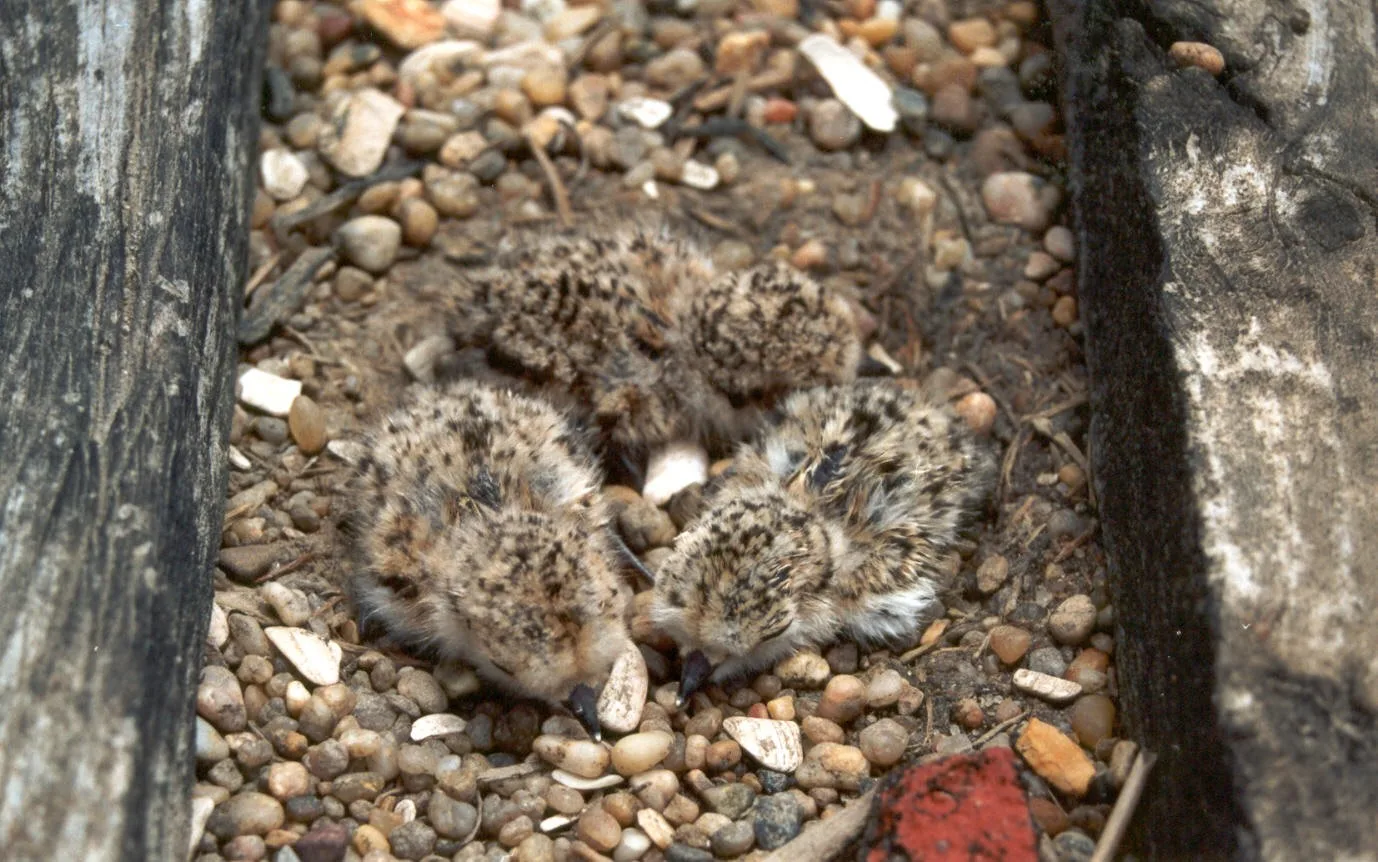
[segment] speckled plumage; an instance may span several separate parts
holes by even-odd
[[[862,357],[856,306],[804,275],[780,263],[763,264],[741,272],[715,273],[710,258],[690,242],[673,238],[668,232],[619,221],[608,227],[587,227],[574,232],[522,232],[505,239],[492,265],[461,274],[452,293],[457,341],[486,348],[490,362],[570,401],[607,447],[636,463],[660,446],[685,439],[725,447],[742,439],[759,424],[760,409],[791,388],[853,380]]]
[[[400,644],[443,660],[460,660],[517,694],[561,703],[579,683],[598,688],[618,654],[630,644],[625,622],[629,592],[619,574],[620,562],[600,492],[601,476],[584,437],[557,410],[538,400],[476,383],[460,383],[444,389],[421,389],[408,405],[390,414],[367,436],[349,488],[353,507],[345,522],[352,552],[352,590],[364,621],[377,623]]]
[[[678,539],[673,553],[658,572],[651,618],[687,652],[701,649],[720,679],[765,666],[802,647],[823,644],[843,634],[868,642],[887,642],[912,636],[934,602],[937,567],[967,521],[978,513],[995,483],[995,457],[947,407],[897,383],[878,381],[800,391],[782,401],[779,422],[739,450],[730,472],[705,509]]]

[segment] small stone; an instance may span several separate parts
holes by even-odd
[[[266,794],[255,792],[245,792],[232,797],[215,808],[206,825],[207,831],[223,840],[239,835],[263,835],[282,826],[285,821],[285,815],[281,802]]]
[[[523,78],[521,82],[522,91],[533,104],[539,107],[559,105],[564,102],[567,90],[567,83],[564,70],[558,67],[544,64],[531,69]]]
[[[756,800],[756,792],[744,784],[735,782],[729,784],[713,786],[702,792],[700,796],[706,805],[714,812],[735,820],[748,810]]]
[[[770,33],[765,30],[748,31],[734,30],[729,32],[720,39],[714,56],[716,73],[725,76],[733,76],[753,72],[759,65],[762,58],[770,43]]]
[[[825,99],[816,104],[809,115],[809,134],[816,145],[825,150],[843,150],[851,147],[860,139],[862,124],[858,117],[837,99]]]
[[[775,850],[786,844],[798,834],[802,826],[803,814],[799,803],[788,793],[759,798],[753,811],[752,824],[757,846],[764,850]]]
[[[1061,296],[1054,305],[1051,314],[1054,323],[1063,328],[1068,327],[1077,322],[1078,314],[1077,303],[1075,298],[1071,296]]]
[[[273,644],[304,678],[318,685],[332,685],[340,681],[339,669],[343,656],[342,648],[336,643],[327,641],[314,633],[305,629],[290,627],[266,627],[263,632]]]
[[[466,726],[466,720],[456,715],[440,713],[423,716],[412,723],[410,737],[413,742],[421,742],[427,739],[438,737],[443,737],[462,732]]]
[[[340,227],[337,235],[342,254],[352,263],[362,269],[375,274],[385,272],[392,264],[400,247],[402,230],[398,223],[384,216],[366,215],[354,218]]]
[[[1052,637],[1060,643],[1074,646],[1084,642],[1094,629],[1096,624],[1097,609],[1089,596],[1078,594],[1065,599],[1048,618],[1048,630]]]
[[[868,706],[873,709],[882,709],[893,705],[897,703],[905,685],[904,679],[898,671],[888,668],[876,674],[867,685],[866,697]]]
[[[301,394],[302,381],[289,379],[254,368],[248,368],[238,379],[239,400],[245,405],[273,416],[288,417],[293,400]]]
[[[720,181],[719,173],[712,167],[691,159],[686,161],[682,167],[680,181],[683,185],[702,190],[710,190],[716,187]]]
[[[1042,281],[1053,275],[1061,268],[1061,264],[1048,253],[1041,251],[1034,251],[1028,258],[1023,272],[1024,277],[1036,281]]]
[[[651,808],[644,808],[636,812],[636,821],[639,827],[656,846],[662,849],[668,848],[673,841],[675,833],[674,829],[664,817],[657,811]]]
[[[610,762],[610,755],[607,748],[597,743],[586,740],[576,740],[548,735],[540,735],[532,742],[532,750],[543,759],[560,769],[577,776],[589,779],[596,779],[604,773]]]
[[[1045,234],[1043,241],[1045,250],[1054,258],[1063,263],[1071,263],[1075,261],[1075,241],[1071,230],[1063,226],[1052,226]]]
[[[424,181],[425,188],[428,198],[441,215],[464,219],[473,215],[479,210],[478,178],[468,172],[443,170],[437,173],[428,174]]]
[[[645,129],[651,130],[660,127],[673,113],[673,106],[664,100],[644,97],[634,97],[620,102],[617,107],[618,113],[625,118],[629,119]],[[627,154],[616,160],[619,165],[628,166],[641,158],[641,152]],[[640,143],[642,138],[638,135],[635,140]]]
[[[705,65],[697,52],[683,48],[677,48],[649,62],[645,68],[645,79],[652,85],[670,91],[676,91],[697,81],[704,76],[706,70]]]
[[[711,854],[705,850],[693,846],[687,843],[675,842],[665,848],[665,856],[666,862],[714,862]]]
[[[394,828],[388,835],[388,841],[393,855],[402,860],[419,860],[431,853],[436,844],[437,832],[422,820],[412,820]]]
[[[1041,231],[1046,227],[1049,216],[1049,212],[1040,195],[1044,182],[1028,172],[1012,171],[991,174],[982,184],[981,193],[984,204],[991,219],[999,223],[1017,225],[1031,231]]]
[[[423,670],[413,668],[403,670],[397,680],[396,687],[398,693],[416,703],[423,713],[440,713],[448,706],[448,698],[435,677]]]
[[[801,651],[777,663],[774,673],[785,687],[808,690],[821,688],[827,681],[830,675],[830,668],[822,656],[815,652]]]
[[[935,93],[931,110],[932,121],[959,136],[971,135],[979,128],[981,121],[981,112],[967,89],[958,84],[950,84],[941,88]]]
[[[376,772],[359,772],[340,775],[332,781],[331,790],[331,795],[347,805],[360,799],[369,800],[376,798],[386,784],[386,779],[380,774]]]
[[[386,834],[379,828],[371,824],[365,824],[358,827],[351,838],[350,845],[356,852],[365,857],[386,859],[391,856],[391,849]]]
[[[1014,671],[1012,682],[1016,689],[1036,696],[1053,704],[1064,704],[1070,702],[1082,693],[1082,687],[1078,683],[1025,668]]]
[[[641,498],[622,507],[618,515],[618,527],[629,549],[636,553],[642,553],[653,548],[666,547],[673,544],[677,531],[673,522],[669,515],[645,498]]]
[[[968,425],[977,435],[985,435],[991,433],[998,410],[994,399],[989,395],[983,392],[974,392],[962,397],[952,408]]]
[[[1096,844],[1093,839],[1076,829],[1069,828],[1057,835],[1053,840],[1054,853],[1059,862],[1090,862],[1095,852]]]
[[[751,850],[755,842],[755,830],[752,823],[744,821],[736,821],[721,827],[710,835],[710,847],[715,856],[719,858],[732,858],[745,854]]]
[[[399,205],[397,215],[402,227],[403,240],[407,245],[422,249],[430,243],[438,228],[439,218],[437,211],[431,204],[419,198],[408,198]]]
[[[302,862],[337,862],[345,857],[349,844],[350,834],[346,826],[339,823],[322,823],[314,827],[299,839],[292,847]]]
[[[877,767],[886,768],[898,762],[904,755],[908,743],[909,733],[902,725],[890,718],[882,718],[861,731],[858,738],[859,747],[866,760]]]
[[[967,55],[979,48],[996,46],[999,36],[990,21],[984,18],[969,18],[952,22],[948,28],[948,39],[955,48]]]
[[[612,855],[615,862],[631,862],[644,856],[652,845],[650,838],[642,830],[635,828],[628,828],[623,830],[619,842]]]
[[[841,724],[846,724],[860,715],[866,705],[866,685],[854,676],[842,674],[832,678],[827,684],[816,713],[819,717],[831,720]]]
[[[453,353],[456,347],[455,342],[448,335],[433,335],[422,340],[407,351],[403,358],[403,365],[414,379],[423,383],[433,383],[435,379],[435,366],[440,359]]]
[[[1038,797],[1029,799],[1029,809],[1039,826],[1050,836],[1055,836],[1067,829],[1070,823],[1066,814],[1054,801]]]
[[[225,733],[239,732],[247,727],[247,714],[239,681],[227,667],[208,665],[202,669],[200,682],[197,692],[197,713],[219,731]]]
[[[1182,68],[1193,66],[1203,69],[1213,76],[1218,76],[1224,71],[1225,63],[1223,55],[1217,48],[1205,43],[1197,42],[1180,41],[1172,44],[1169,48],[1169,56]]]
[[[425,0],[364,0],[360,7],[360,12],[368,23],[395,45],[406,50],[414,50],[439,39],[444,35],[445,19],[437,9]]]
[[[800,270],[808,270],[821,267],[827,263],[828,251],[826,244],[818,238],[811,238],[805,242],[791,255],[790,260],[791,265]]]
[[[721,772],[734,769],[741,760],[742,752],[740,745],[735,740],[721,740],[710,744],[705,754],[705,768],[714,772]]]
[[[318,147],[322,157],[343,174],[359,177],[373,173],[381,165],[399,120],[405,112],[404,106],[396,100],[376,89],[366,88],[356,92],[342,105],[330,124],[323,130]]]
[[[736,716],[723,720],[723,728],[749,754],[758,762],[769,769],[786,773],[793,772],[802,761],[803,755],[799,726],[791,721],[783,721]]]
[[[310,776],[306,768],[299,763],[289,761],[273,763],[267,769],[266,785],[270,794],[281,801],[306,794],[310,788]]]
[[[1067,711],[1067,717],[1077,738],[1086,749],[1094,749],[1100,741],[1112,735],[1114,723],[1115,711],[1113,702],[1103,694],[1090,694],[1078,699]]]
[[[595,121],[603,117],[608,107],[610,90],[607,78],[600,74],[591,73],[578,76],[569,86],[568,91],[570,105],[581,118]],[[594,9],[598,7],[583,7]]]
[[[300,195],[310,177],[307,169],[296,155],[287,150],[279,148],[265,151],[260,158],[260,173],[265,191],[275,199],[281,201],[290,200]]]
[[[869,776],[869,763],[860,749],[852,746],[829,742],[816,743],[807,753],[802,764],[794,774],[800,787],[805,789],[826,788],[853,792],[859,789],[862,781]]]
[[[619,740],[612,748],[610,757],[613,768],[619,773],[626,776],[642,773],[650,769],[660,762],[669,752],[675,737],[661,730],[642,733],[634,733]]]
[[[501,0],[448,0],[441,8],[441,13],[452,29],[459,35],[485,39],[492,35],[495,30],[502,11]]]
[[[1060,677],[1066,672],[1067,664],[1063,658],[1059,649],[1055,647],[1042,647],[1029,653],[1026,662],[1028,668],[1048,675]]]
[[[1016,626],[1000,625],[990,631],[990,648],[1005,665],[1015,665],[1022,659],[1027,652],[1032,642],[1032,637],[1030,633]]]
[[[315,455],[325,448],[328,438],[324,413],[314,400],[303,394],[293,400],[288,416],[288,424],[290,432],[299,449],[306,455]],[[300,624],[303,620],[296,623],[287,623],[291,625]]]
[[[614,818],[600,806],[590,806],[579,819],[577,826],[577,833],[580,839],[600,853],[608,853],[618,846],[621,836],[622,828]]]
[[[812,743],[831,742],[835,743],[844,741],[846,734],[842,727],[834,722],[816,715],[808,715],[800,724],[803,735]]]
[[[629,733],[638,729],[649,686],[649,676],[645,661],[639,649],[633,646],[618,657],[600,694],[597,703],[597,713],[600,723],[605,729],[618,733]]]
[[[787,695],[770,700],[766,703],[767,713],[771,719],[789,722],[793,722],[796,716],[795,699],[791,696]]]
[[[1096,771],[1089,757],[1077,744],[1056,728],[1035,718],[1030,720],[1016,742],[1016,749],[1035,772],[1059,791],[1077,797],[1084,796]]]
[[[431,792],[427,810],[428,817],[432,826],[441,837],[454,840],[462,840],[473,832],[478,820],[478,814],[473,805],[455,800],[444,792]]]

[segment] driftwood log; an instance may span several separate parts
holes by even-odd
[[[1378,859],[1378,564],[1378,210],[1377,7],[1362,0],[1051,0],[1055,29],[1065,65],[1064,92],[1080,258],[1079,288],[1093,388],[1091,446],[1118,623],[1117,661],[1128,734],[1159,755],[1132,835],[1140,852],[1155,858]],[[1171,62],[1171,45],[1194,40],[1219,48],[1226,64],[1220,76]]]
[[[0,852],[7,859],[186,859],[193,764],[193,697],[210,605],[212,556],[218,544],[226,481],[226,447],[233,399],[234,331],[247,260],[246,237],[267,11],[265,2],[214,4],[150,0],[8,0],[0,5],[0,509]]]

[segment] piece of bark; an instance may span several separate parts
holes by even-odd
[[[6,859],[186,859],[190,822],[194,693],[211,602],[211,563],[220,535],[233,390],[236,315],[246,273],[246,237],[268,3],[258,0],[226,6],[130,0],[7,0],[0,11],[0,293],[0,705],[0,827]]]

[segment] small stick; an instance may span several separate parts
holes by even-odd
[[[1012,718],[1002,722],[993,727],[972,743],[973,748],[978,748],[995,737],[995,736],[1027,718],[1031,715],[1031,711],[1024,711]]]
[[[823,862],[833,858],[862,833],[869,819],[875,792],[873,788],[845,806],[839,813],[802,833],[792,840],[763,858],[760,862]]]
[[[550,187],[558,215],[562,225],[567,228],[573,226],[573,214],[567,191],[561,179],[555,166],[542,146],[528,136],[529,148],[544,174]]]
[[[245,299],[250,297],[253,293],[266,279],[281,259],[282,251],[275,253],[256,270],[246,284],[244,292]]]
[[[1104,827],[1098,844],[1088,862],[1109,862],[1113,859],[1119,844],[1123,838],[1144,788],[1149,773],[1156,759],[1156,754],[1141,751],[1136,758]]]

